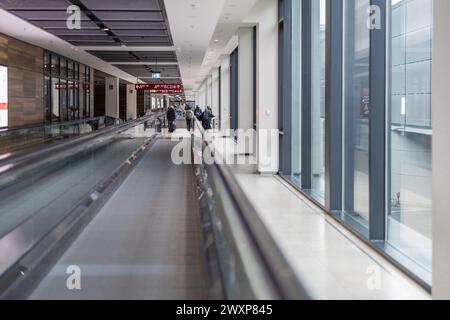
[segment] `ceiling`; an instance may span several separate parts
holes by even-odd
[[[38,27],[99,58],[136,77],[141,78],[145,82],[149,81],[146,77],[151,77],[151,70],[162,71],[162,77],[158,82],[174,81],[181,83],[176,53],[172,48],[173,42],[163,0],[22,0],[0,0],[0,7]],[[67,28],[67,19],[70,15],[66,9],[71,5],[77,5],[81,10],[81,30],[71,30]]]

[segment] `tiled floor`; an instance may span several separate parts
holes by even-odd
[[[272,176],[263,176],[247,173],[236,173],[237,178],[245,193],[250,199],[271,233],[280,246],[314,298],[323,299],[430,299],[430,295],[399,271],[386,260],[337,223],[314,207],[314,205],[279,178]]]
[[[264,176],[256,174],[252,165],[231,165],[242,188],[252,203],[270,232],[280,246],[300,278],[308,289],[313,298],[320,299],[361,299],[378,300],[403,299],[412,300],[431,299],[431,295],[405,275],[384,258],[350,232],[317,208],[314,204],[278,176]],[[214,144],[218,150],[217,153],[227,157],[236,152],[232,140],[219,136],[214,139]],[[246,163],[252,163],[251,159],[247,159]]]

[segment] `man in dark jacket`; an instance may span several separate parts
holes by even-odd
[[[213,115],[211,107],[208,106],[204,112],[202,118],[202,124],[204,129],[207,130],[211,130],[212,128],[212,121],[215,116]]]
[[[195,117],[200,121],[202,121],[202,118],[203,112],[199,106],[197,105],[194,111]]]
[[[176,114],[175,110],[171,105],[168,109],[167,114],[167,118],[169,126],[169,129],[174,126],[173,125],[174,121],[176,121]]]

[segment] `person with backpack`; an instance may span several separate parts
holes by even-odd
[[[187,107],[186,110],[186,119],[187,129],[190,133],[193,128],[193,121],[195,116],[193,111],[192,111],[190,107]]]
[[[215,116],[213,115],[211,107],[208,106],[204,112],[202,116],[202,124],[204,129],[207,130],[211,130],[212,128],[212,121]]]
[[[176,130],[176,123],[175,125],[176,117],[176,113],[174,108],[172,107],[174,106],[170,106],[168,109],[167,114],[167,118],[169,126],[169,132],[172,133]]]
[[[195,117],[200,121],[202,121],[203,112],[199,106],[197,105],[194,112]]]

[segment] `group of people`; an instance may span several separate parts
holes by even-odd
[[[189,132],[193,130],[194,126],[194,118],[198,119],[202,124],[203,128],[206,130],[212,130],[212,122],[215,117],[212,111],[211,107],[208,106],[204,111],[197,105],[194,111],[190,106],[186,106],[185,111],[185,116],[187,128]],[[167,118],[169,125],[169,131],[175,131],[170,129],[175,127],[176,118],[176,112],[173,106],[170,106],[167,112]]]

